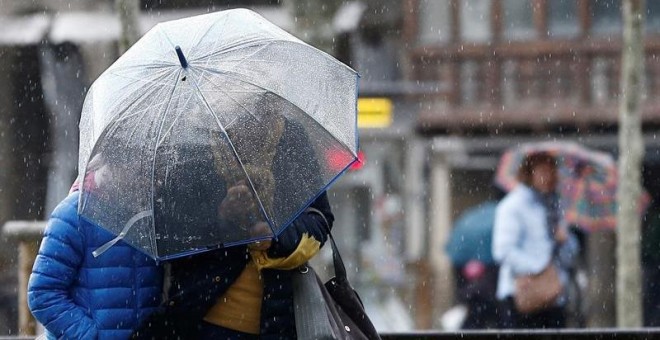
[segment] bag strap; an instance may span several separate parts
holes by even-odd
[[[308,207],[305,212],[313,213],[317,215],[321,216],[325,223],[324,227],[331,242],[332,249],[333,253],[333,260],[335,275],[335,277],[345,279],[347,278],[347,275],[344,263],[342,259],[339,251],[330,229],[329,224],[325,216],[321,211],[317,209],[312,207]]]

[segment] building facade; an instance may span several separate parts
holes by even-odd
[[[411,81],[443,83],[446,87],[434,94],[416,98],[420,102],[416,130],[429,138],[428,151],[430,158],[430,200],[436,206],[428,210],[430,259],[438,288],[449,281],[443,279],[449,265],[440,245],[445,243],[455,217],[474,204],[487,199],[498,157],[506,149],[527,141],[556,140],[572,140],[617,156],[620,152],[617,139],[619,83],[621,65],[622,21],[620,0],[535,0],[531,1],[499,0],[407,0],[403,5],[402,39],[407,42],[405,77]],[[653,197],[658,191],[657,174],[660,170],[656,137],[660,115],[657,97],[660,61],[657,57],[660,40],[660,3],[646,1],[644,94],[642,124],[646,155],[644,161],[644,186]],[[599,301],[586,306],[587,326],[614,326],[614,233],[603,232],[590,235],[586,247],[591,273],[585,301]],[[445,300],[434,304],[443,310],[448,307]],[[449,207],[438,207],[444,201]]]
[[[360,100],[380,100],[389,103],[380,124],[360,125],[360,143],[364,164],[346,173],[329,191],[337,219],[335,231],[354,282],[368,304],[367,308],[382,331],[441,328],[441,315],[454,304],[452,269],[443,249],[455,219],[467,208],[493,197],[492,179],[498,158],[505,149],[527,141],[569,139],[617,155],[617,117],[622,19],[620,0],[372,0],[357,1],[287,0],[214,0],[174,1],[140,0],[138,22],[143,33],[158,22],[237,6],[254,8],[271,21],[355,68],[360,74]],[[0,1],[0,14],[9,27],[0,33],[0,136],[0,159],[8,171],[0,173],[0,225],[8,220],[46,218],[53,204],[64,195],[75,173],[77,142],[77,117],[87,86],[118,57],[116,41],[120,30],[112,1]],[[645,103],[642,122],[646,146],[645,183],[648,192],[658,192],[653,174],[660,170],[660,145],[655,137],[660,125],[660,105],[655,96],[660,90],[660,4],[647,0]],[[605,303],[590,311],[590,326],[614,326],[612,286],[613,255],[594,245],[588,251],[600,276],[590,280],[592,299]],[[2,268],[10,285],[14,281],[16,254],[6,250]],[[593,244],[613,244],[613,234],[592,235]],[[57,92],[60,82],[67,82],[70,93]],[[67,98],[65,108],[50,99],[54,97]],[[326,252],[318,260],[321,266],[331,262]],[[51,162],[63,157],[68,161],[61,165]],[[10,324],[5,332],[16,333],[15,327]],[[10,302],[15,289],[5,294]],[[70,136],[55,144],[57,136]],[[12,315],[16,305],[7,305]]]

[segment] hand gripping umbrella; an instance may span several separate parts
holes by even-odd
[[[82,183],[79,210],[80,217],[115,233],[115,239],[94,252],[96,257],[121,239],[159,260],[275,237],[356,160],[357,146],[356,107],[357,73],[325,53],[306,44],[249,10],[234,9],[162,23],[152,29],[102,74],[91,87],[85,100],[80,126],[80,158],[78,183]]]

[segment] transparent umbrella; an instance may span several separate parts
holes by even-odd
[[[86,97],[80,124],[80,158],[78,183],[82,183],[79,213],[81,217],[114,233],[118,237],[93,253],[97,256],[115,243],[123,240],[157,259],[166,259],[216,248],[276,237],[287,225],[356,160],[357,144],[356,111],[357,73],[325,53],[306,44],[249,10],[235,9],[162,23],[153,28],[94,82]]]

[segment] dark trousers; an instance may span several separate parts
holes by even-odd
[[[644,323],[645,327],[660,327],[660,264],[656,263],[650,263],[648,264],[644,264],[643,269],[643,294],[644,298],[643,301]]]
[[[522,329],[545,328],[564,328],[566,324],[566,317],[564,307],[553,307],[529,314],[524,314],[517,311],[512,297],[509,297],[501,302],[499,310],[500,322],[500,328],[509,329]]]
[[[496,328],[499,322],[497,318],[497,302],[494,300],[480,300],[469,300],[467,303],[468,309],[468,313],[461,329],[483,329]]]
[[[239,340],[255,340],[260,339],[258,335],[249,334],[229,329],[203,321],[201,327],[199,339],[216,339]]]

